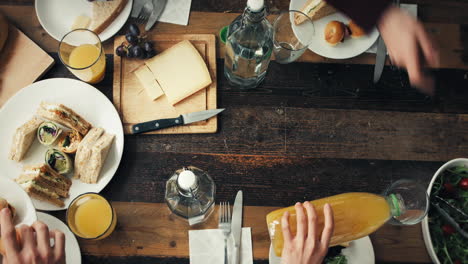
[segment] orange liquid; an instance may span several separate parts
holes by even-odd
[[[81,198],[76,204],[76,208],[72,210],[68,220],[71,228],[74,233],[83,238],[94,239],[103,239],[112,233],[115,228],[117,221],[115,211],[105,199],[92,193]]]
[[[318,226],[319,230],[323,230],[324,223],[323,206],[327,203],[331,204],[334,214],[335,227],[330,246],[333,246],[352,241],[366,236],[374,232],[386,222],[391,216],[390,208],[384,197],[378,195],[367,193],[347,193],[316,200],[311,202],[314,206],[318,216]],[[289,221],[292,234],[296,235],[296,214],[294,206],[274,211],[268,214],[266,218],[272,244],[276,255],[281,256],[284,241],[281,229],[281,219],[285,211],[289,211],[290,215]]]
[[[104,78],[105,70],[105,58],[104,54],[99,47],[91,44],[84,44],[77,47],[72,50],[69,56],[69,65],[72,67],[78,69],[70,69],[77,77],[86,82],[91,83],[96,83],[100,81]]]

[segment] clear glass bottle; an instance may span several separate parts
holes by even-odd
[[[166,187],[165,200],[170,210],[175,214],[188,220],[189,224],[192,225],[204,222],[210,215],[214,209],[216,188],[213,180],[207,173],[200,169],[192,166],[188,166],[176,171],[169,179],[166,183]]]
[[[269,64],[273,46],[273,27],[266,18],[266,10],[264,4],[264,0],[248,0],[246,8],[243,15],[238,17],[230,24],[227,34],[224,73],[230,84],[244,89],[255,88],[263,81]]]

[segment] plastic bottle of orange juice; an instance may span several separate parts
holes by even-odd
[[[319,230],[323,229],[324,223],[323,208],[326,203],[330,204],[333,210],[335,225],[333,236],[332,235],[330,246],[334,246],[348,242],[367,236],[375,231],[388,221],[393,224],[402,225],[410,225],[418,223],[424,218],[428,210],[428,197],[424,188],[416,182],[408,180],[401,180],[396,182],[388,188],[384,195],[380,195],[359,192],[353,193],[346,193],[316,200],[311,201],[317,213]],[[274,251],[277,256],[280,256],[283,248],[283,236],[281,228],[281,218],[286,211],[289,211],[290,215],[289,221],[292,234],[296,234],[296,214],[294,206],[277,210],[270,213],[266,217],[269,233]]]

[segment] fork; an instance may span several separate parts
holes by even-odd
[[[218,229],[222,230],[222,231],[224,235],[224,264],[228,264],[227,245],[227,241],[229,236],[231,232],[231,215],[230,206],[229,202],[221,202],[218,210],[219,214],[219,220]]]
[[[153,11],[154,7],[154,6],[151,0],[147,1],[146,1],[138,15],[137,19],[137,23],[143,24],[146,20],[147,21]]]

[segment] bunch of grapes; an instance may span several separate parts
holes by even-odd
[[[137,25],[131,24],[128,31],[125,36],[128,43],[123,43],[116,48],[116,54],[121,57],[147,59],[155,56],[156,52],[152,42],[146,40],[146,36],[140,36],[140,31]]]

